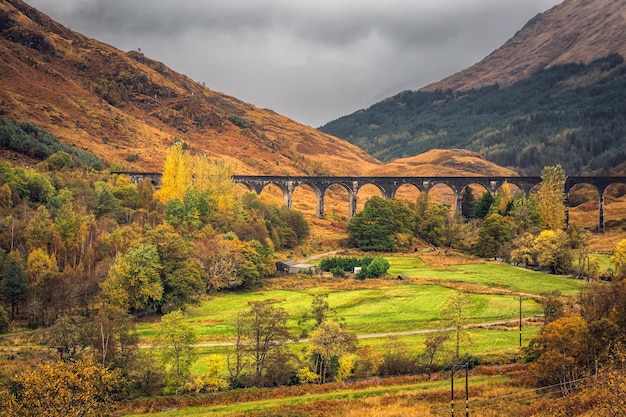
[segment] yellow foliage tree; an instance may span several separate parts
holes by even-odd
[[[565,225],[565,220],[564,189],[566,178],[565,173],[561,165],[544,167],[541,176],[542,180],[538,194],[538,198],[540,211],[546,229],[555,230],[562,230]]]
[[[505,181],[500,188],[500,191],[498,195],[498,206],[500,214],[506,214],[508,206],[511,201],[513,197],[511,190],[510,184]]]
[[[193,174],[191,168],[191,158],[188,152],[184,152],[181,143],[176,143],[167,151],[162,177],[161,188],[155,194],[160,201],[165,203],[174,199],[178,198],[182,200],[186,190],[192,183]]]
[[[546,325],[534,341],[533,346],[539,358],[529,366],[529,374],[537,386],[543,386],[559,384],[564,394],[575,387],[577,381],[585,374],[586,368],[587,337],[588,333],[587,324],[581,316],[572,314],[560,318]]]
[[[155,194],[162,203],[166,203],[176,198],[183,200],[187,189],[191,187],[198,192],[207,192],[214,202],[218,215],[232,217],[237,203],[234,192],[233,175],[232,168],[226,163],[219,160],[211,161],[205,156],[192,156],[182,149],[182,145],[178,142],[168,151],[164,165],[161,188]]]
[[[610,259],[611,263],[615,269],[615,273],[618,277],[626,275],[626,239],[623,239],[617,244],[613,254]]]
[[[78,361],[76,362],[60,362],[44,364],[34,369],[24,371],[11,378],[14,388],[11,393],[7,390],[0,390],[0,415],[8,417],[22,417],[39,416],[54,417],[77,416],[104,416],[113,414],[113,401],[126,383],[119,370],[110,371],[101,366]]]

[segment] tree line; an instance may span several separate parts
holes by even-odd
[[[563,167],[558,166],[546,166],[542,172],[542,180],[538,192],[527,197],[520,193],[513,194],[509,185],[505,183],[495,196],[488,191],[477,197],[469,186],[461,192],[460,210],[452,215],[450,206],[431,201],[427,193],[422,193],[416,202],[375,197],[367,201],[363,210],[353,217],[348,225],[350,245],[365,251],[391,252],[412,250],[417,242],[426,242],[434,247],[458,249],[485,258],[498,258],[519,265],[536,268],[559,274],[572,273],[579,277],[594,279],[601,273],[597,261],[589,257],[588,232],[577,226],[565,227],[564,184],[566,179]]]

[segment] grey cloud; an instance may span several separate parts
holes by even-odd
[[[31,4],[67,26],[124,50],[141,48],[147,55],[217,90],[315,126],[368,105],[384,94],[390,95],[404,89],[415,89],[442,78],[479,60],[502,44],[536,14],[544,11],[561,0],[365,0],[177,0],[29,0]]]

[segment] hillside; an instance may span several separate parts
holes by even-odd
[[[529,77],[537,71],[563,64],[574,63],[589,64],[594,61],[615,53],[626,56],[626,0],[567,0],[562,3],[534,17],[518,32],[501,47],[471,67],[422,88],[423,91],[448,90],[469,90],[497,84],[501,87],[510,86],[516,82]]]
[[[388,163],[381,167],[374,170],[370,171],[368,175],[390,176],[397,175],[420,176],[517,176],[516,172],[499,166],[488,161],[475,152],[457,149],[451,150],[442,150],[438,149],[426,152],[416,156],[398,159]]]
[[[182,141],[191,152],[204,153],[213,158],[227,160],[238,174],[309,174],[358,175],[381,164],[355,146],[279,115],[270,110],[259,108],[222,93],[215,92],[137,51],[124,52],[70,30],[20,0],[0,1],[0,117],[6,121],[29,122],[56,136],[62,142],[92,153],[109,163],[116,162],[128,170],[161,171],[166,149],[176,141]],[[4,151],[1,157],[19,159],[17,155]]]
[[[625,0],[610,2],[602,0],[581,1],[568,0],[560,5],[534,18],[506,44],[477,65],[419,91],[405,91],[357,112],[326,124],[320,130],[348,140],[385,162],[418,154],[433,149],[451,149],[460,148],[475,151],[494,163],[513,169],[521,174],[538,175],[544,165],[562,164],[569,175],[584,174],[623,174],[626,170],[624,163],[626,127],[626,67],[622,56],[626,43]],[[597,17],[606,12],[610,16],[601,20]]]

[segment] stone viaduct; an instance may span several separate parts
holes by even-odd
[[[260,195],[264,188],[270,185],[275,185],[283,192],[284,205],[292,209],[294,191],[299,187],[304,186],[308,187],[314,191],[316,196],[316,213],[318,217],[325,218],[324,202],[326,191],[332,186],[337,185],[346,189],[349,195],[349,204],[348,211],[350,218],[356,214],[358,192],[363,186],[371,184],[378,188],[384,198],[394,198],[397,191],[400,187],[407,185],[413,186],[421,192],[427,192],[435,186],[442,184],[448,187],[453,191],[455,200],[455,209],[460,210],[461,193],[468,185],[477,184],[494,194],[505,182],[516,186],[527,196],[541,181],[541,177],[499,176],[479,176],[457,177],[435,176],[359,177],[323,176],[260,176],[234,175],[233,182],[244,185],[250,190]],[[569,206],[569,193],[574,186],[582,184],[587,184],[596,188],[599,194],[598,231],[604,232],[604,194],[608,186],[619,183],[626,184],[626,177],[571,176],[566,178],[564,190],[566,211]],[[123,172],[117,173],[128,175],[135,184],[147,178],[157,185],[161,183],[161,173]]]

